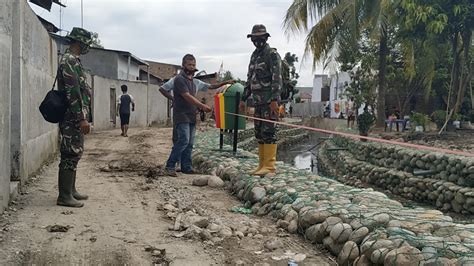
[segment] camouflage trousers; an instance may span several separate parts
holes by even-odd
[[[76,121],[66,120],[59,123],[59,127],[61,135],[60,151],[61,157],[59,166],[60,170],[71,170],[75,171],[78,163],[83,153],[84,147],[84,135],[80,131],[79,125]]]
[[[257,120],[254,120],[254,124],[255,136],[259,144],[275,144],[277,140],[276,138],[277,126],[276,124]],[[255,112],[254,116],[258,118],[266,119],[276,121],[278,120],[278,114],[272,115],[269,103],[264,105],[259,105],[255,106]]]

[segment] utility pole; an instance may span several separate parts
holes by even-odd
[[[83,0],[81,0],[81,28],[84,28],[83,23]]]

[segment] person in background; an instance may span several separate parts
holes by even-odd
[[[121,128],[122,134],[121,132],[121,136],[128,137],[128,131],[131,111],[133,112],[135,109],[135,103],[133,98],[132,95],[128,94],[128,88],[126,85],[122,85],[121,88],[123,94],[117,98],[117,110],[119,110],[120,111],[116,114],[120,116]]]
[[[284,118],[285,114],[285,108],[284,104],[281,104],[279,108],[279,116],[280,118]]]

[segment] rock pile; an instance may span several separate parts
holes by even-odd
[[[393,193],[415,201],[429,203],[444,211],[452,211],[465,214],[474,214],[474,160],[471,158],[418,151],[383,144],[369,143],[364,143],[336,137],[332,142],[324,144],[319,151],[319,165],[323,173],[327,175],[338,176],[338,181],[355,186],[370,184]],[[348,151],[329,151],[328,146],[348,147]]]
[[[169,219],[173,220],[173,223],[168,230],[175,231],[174,236],[178,238],[184,238],[198,240],[206,242],[210,244],[215,244],[220,242],[229,237],[236,237],[240,239],[247,237],[261,239],[269,233],[271,229],[260,226],[259,223],[246,219],[239,221],[224,221],[213,218],[206,214],[205,210],[198,208],[179,208],[179,202],[172,200],[162,206],[159,206],[158,209],[164,212]]]
[[[454,223],[451,218],[436,210],[403,207],[399,202],[389,199],[385,194],[368,189],[354,188],[340,183],[334,180],[309,174],[281,163],[277,163],[279,171],[275,176],[261,178],[245,174],[257,165],[257,157],[253,154],[239,149],[237,157],[229,152],[220,152],[210,151],[209,147],[217,146],[218,135],[214,133],[206,133],[197,138],[196,151],[193,157],[194,166],[203,172],[215,174],[224,180],[226,188],[244,202],[246,208],[251,208],[253,213],[259,215],[267,215],[275,219],[278,226],[290,232],[303,234],[310,242],[322,244],[336,256],[340,265],[366,265],[387,263],[391,265],[440,265],[445,262],[449,265],[467,265],[474,264],[474,225],[470,224],[465,225]]]

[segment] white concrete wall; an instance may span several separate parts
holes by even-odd
[[[306,103],[301,103],[293,104],[293,111],[292,116],[301,117],[322,117],[323,115],[325,102],[304,102]]]
[[[118,79],[123,80],[125,80],[136,81],[139,76],[139,67],[131,58],[130,64],[130,68],[128,77],[127,75],[128,63],[128,59],[126,57],[118,55]]]
[[[165,124],[167,120],[167,100],[159,91],[159,86],[150,84],[148,101],[149,103],[149,123],[150,125],[159,124]]]
[[[0,93],[3,97],[0,97],[0,214],[8,204],[10,189],[10,129],[10,90],[11,86],[10,79],[11,75],[12,29],[12,2],[9,0],[0,0],[0,28]]]
[[[163,123],[166,121],[167,111],[166,98],[159,93],[159,86],[150,84],[148,89],[147,83],[121,80],[115,80],[93,75],[94,105],[93,110],[94,130],[102,130],[109,129],[120,126],[120,121],[118,117],[116,117],[116,125],[110,122],[111,118],[110,114],[111,100],[110,89],[115,87],[116,95],[115,101],[111,104],[116,104],[117,97],[122,95],[121,89],[121,85],[127,85],[129,94],[133,96],[135,103],[135,111],[131,113],[130,122],[130,127],[144,127],[152,124]]]
[[[336,100],[345,99],[343,96],[342,98],[342,96],[344,92],[344,89],[346,82],[348,85],[351,81],[349,73],[345,72],[341,72],[336,74],[331,75],[330,88],[330,96],[329,100],[332,101]]]
[[[13,1],[13,36],[12,45],[13,49],[12,70],[12,108],[11,129],[12,179],[24,182],[30,174],[38,170],[43,163],[58,149],[58,130],[57,125],[46,122],[42,117],[38,109],[39,105],[46,94],[51,88],[56,74],[57,64],[56,44],[52,40],[26,1]]]
[[[310,100],[313,102],[321,102],[322,95],[323,79],[321,76],[314,76],[313,83],[312,99]]]

